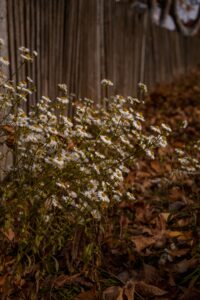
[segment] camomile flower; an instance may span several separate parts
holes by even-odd
[[[140,131],[142,128],[141,123],[139,121],[135,121],[135,119],[132,123],[135,128]]]
[[[68,104],[69,103],[69,99],[65,97],[57,97],[56,100],[61,103],[64,104]]]
[[[0,57],[0,63],[2,63],[4,65],[8,66],[9,64],[9,62],[7,58],[5,57]]]
[[[102,191],[98,191],[97,194],[98,199],[101,201],[109,203],[110,201],[110,200],[106,194],[106,193]]]
[[[170,133],[171,132],[172,132],[171,128],[167,125],[164,123],[162,123],[161,126],[164,130]]]
[[[150,129],[154,132],[160,134],[161,134],[160,128],[156,126],[150,126]]]
[[[101,84],[105,86],[113,86],[113,84],[110,80],[106,79],[102,79]]]
[[[40,113],[39,118],[42,122],[46,123],[48,120],[47,116],[43,114],[41,114]]]
[[[105,144],[110,145],[112,144],[112,142],[107,136],[101,135],[100,134],[100,138]]]
[[[150,157],[152,159],[156,158],[155,157],[153,151],[149,149],[146,149],[145,151],[148,157]]]
[[[61,169],[63,168],[64,164],[64,159],[63,161],[62,157],[56,157],[52,159],[53,164],[57,167]]]
[[[3,39],[1,37],[0,39],[0,46],[3,46],[5,43]]]

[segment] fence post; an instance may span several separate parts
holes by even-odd
[[[7,0],[0,0],[0,38],[4,40],[4,45],[0,51],[0,56],[4,56],[8,58],[8,37],[7,18]],[[2,180],[3,179],[5,175],[4,171],[7,170],[12,163],[12,158],[11,153],[7,153],[9,152],[7,146],[5,145],[0,145],[0,152],[5,156],[0,162],[0,180]],[[3,67],[2,65],[3,72],[4,70],[5,75],[9,76],[9,72],[8,67]],[[2,112],[0,112],[0,119],[1,121],[2,113]]]

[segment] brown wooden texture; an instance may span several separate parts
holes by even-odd
[[[8,49],[8,36],[9,24],[7,24],[7,4],[6,0],[0,0],[0,38],[4,40],[4,48],[3,46],[1,50],[0,48],[0,56],[7,57],[9,56]],[[3,155],[0,162],[0,180],[4,179],[5,173],[11,167],[12,163],[12,156],[8,148],[3,141],[4,141],[4,137],[1,129],[0,136],[0,155]],[[1,68],[6,75],[8,75],[9,71],[9,69],[10,68],[1,66]],[[4,112],[0,111],[0,118],[4,117]]]
[[[114,0],[5,0],[7,4],[8,11],[7,16],[8,29],[7,29],[9,53],[11,64],[10,74],[14,72],[19,65],[18,52],[18,46],[24,46],[37,51],[39,55],[34,66],[30,65],[17,72],[17,81],[28,75],[34,79],[37,87],[37,92],[35,96],[30,98],[27,105],[27,109],[38,100],[41,95],[48,95],[53,99],[57,96],[57,83],[67,83],[70,92],[75,94],[79,97],[92,97],[99,103],[103,93],[100,83],[101,79],[106,78],[114,81],[114,87],[111,92],[126,95],[135,95],[138,81],[142,81],[152,88],[157,82],[171,81],[173,77],[185,72],[190,68],[196,66],[200,59],[200,39],[196,37],[184,37],[177,33],[158,27],[152,23],[149,13],[139,14],[134,11],[129,0],[122,0],[118,2]],[[72,107],[69,107],[69,114],[73,114]]]

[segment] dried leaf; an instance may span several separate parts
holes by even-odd
[[[183,200],[184,196],[183,191],[181,190],[177,187],[173,187],[170,192],[170,199],[174,200],[172,201]]]
[[[193,287],[194,288],[187,288],[184,293],[184,295],[179,299],[182,300],[199,300],[200,298],[200,290],[197,289]]]
[[[164,212],[160,214],[162,215],[162,216],[165,221],[167,222],[168,219],[170,215],[170,213],[166,212]]]
[[[177,238],[181,240],[187,240],[191,239],[192,235],[192,232],[190,231],[186,232],[176,231],[171,231],[169,230],[165,232],[167,238]]]
[[[62,286],[71,284],[76,281],[76,279],[80,277],[81,273],[77,273],[79,274],[71,275],[73,276],[65,275],[64,274],[57,277],[54,281],[54,286],[57,287],[62,287]]]
[[[5,277],[4,276],[0,276],[0,287],[4,285],[5,283]]]
[[[169,255],[173,257],[180,257],[185,255],[191,251],[191,249],[189,248],[184,248],[182,249],[168,250]]]
[[[156,242],[156,241],[155,237],[151,237],[137,236],[138,237],[133,237],[132,240],[134,242],[137,252],[139,252],[152,245]]]
[[[162,296],[167,294],[167,292],[166,291],[159,288],[153,285],[148,284],[143,281],[139,281],[137,282],[136,283],[136,292],[141,295],[147,297]]]
[[[181,274],[186,272],[190,269],[195,268],[199,263],[198,259],[194,258],[192,258],[189,260],[185,259],[181,261],[175,265],[174,265],[173,269],[176,273]]]
[[[102,299],[103,300],[123,300],[122,296],[123,294],[123,289],[121,287],[117,286],[113,286],[108,288],[103,292]]]
[[[134,300],[135,286],[135,281],[133,280],[129,280],[124,287],[123,290],[122,296],[122,300],[124,299],[129,300]]]
[[[10,241],[11,241],[15,238],[15,234],[13,230],[10,228],[5,232],[4,233],[8,239]]]
[[[157,284],[162,281],[162,280],[159,274],[159,270],[153,266],[148,264],[143,263],[145,264],[143,264],[143,269],[141,273],[141,277],[144,278],[146,283],[149,284]]]
[[[129,280],[123,288],[122,288],[118,286],[113,286],[108,288],[103,292],[103,296],[102,299],[105,300],[125,300],[123,299],[130,300],[134,300],[135,286],[135,281],[133,280]]]
[[[143,202],[139,202],[136,204],[135,213],[135,222],[144,223],[149,223],[149,221],[151,221],[154,216],[153,215],[153,211],[152,207],[148,204],[146,204]]]
[[[85,299],[90,300],[97,300],[98,298],[96,291],[93,289],[91,290],[82,292],[74,299],[77,300],[87,300]]]
[[[162,166],[160,165],[158,161],[154,160],[151,162],[151,168],[159,174],[163,172]]]

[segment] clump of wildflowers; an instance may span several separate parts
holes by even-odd
[[[15,87],[13,83],[4,84],[5,93],[9,93],[9,99],[2,95],[5,100],[1,104],[10,108],[15,101],[15,111],[8,113],[2,124],[13,126],[15,136],[15,164],[12,171],[17,173],[21,179],[20,183],[22,190],[28,187],[27,198],[29,191],[29,182],[33,182],[32,191],[32,201],[38,198],[38,187],[49,185],[49,189],[42,190],[43,203],[53,196],[53,200],[45,214],[49,215],[55,206],[62,209],[62,205],[71,204],[82,212],[97,216],[101,216],[102,203],[108,205],[113,203],[115,196],[119,191],[125,175],[138,158],[145,155],[153,160],[155,147],[166,147],[166,138],[164,133],[169,131],[168,125],[162,125],[163,131],[157,128],[155,135],[147,135],[142,132],[142,123],[145,121],[143,115],[136,110],[137,101],[130,97],[125,98],[119,95],[112,97],[109,101],[109,111],[95,108],[92,100],[85,98],[76,102],[74,118],[74,124],[66,115],[69,99],[66,85],[60,83],[59,88],[64,95],[53,100],[43,96],[29,115],[23,110],[21,105],[32,92],[27,81],[22,81]],[[75,193],[77,197],[71,197]],[[68,188],[64,188],[66,183]]]
[[[55,99],[42,96],[29,114],[23,109],[23,104],[35,90],[33,80],[29,77],[15,85],[13,81],[7,80],[2,77],[0,96],[0,108],[2,112],[0,133],[2,144],[12,145],[7,150],[12,153],[13,163],[10,170],[6,171],[1,187],[1,202],[4,208],[3,232],[12,229],[15,233],[18,244],[17,248],[19,259],[25,265],[19,265],[19,270],[25,269],[25,275],[29,273],[30,266],[40,257],[45,257],[40,263],[44,265],[44,274],[52,263],[52,257],[55,264],[55,270],[59,268],[54,256],[67,246],[73,251],[75,247],[70,244],[81,229],[86,237],[92,232],[93,240],[89,245],[95,249],[99,237],[97,236],[100,231],[99,222],[103,222],[106,217],[106,209],[124,199],[131,201],[138,200],[132,191],[126,192],[122,187],[124,178],[134,166],[140,158],[154,159],[157,147],[166,147],[167,143],[166,137],[171,133],[171,128],[165,124],[159,126],[151,126],[151,133],[147,134],[143,129],[144,117],[137,109],[137,105],[141,103],[141,99],[118,95],[110,97],[107,102],[107,110],[101,107],[97,108],[92,100],[87,98],[77,100],[74,104],[74,112],[73,121],[67,117],[68,106],[71,101],[65,84],[58,84],[59,91],[63,94]],[[26,47],[20,47],[22,62],[28,61],[32,62],[37,55],[35,51],[31,52]],[[71,253],[71,262],[66,258],[68,270],[73,272],[78,265],[74,266],[79,251],[76,255]],[[179,151],[180,156],[179,161],[184,165],[188,166],[189,158],[183,158]],[[104,79],[100,83],[106,87],[114,85],[111,81]],[[146,86],[140,83],[139,87],[143,94],[147,92]],[[82,248],[87,249],[87,245],[83,243]],[[1,159],[8,153],[0,155]]]

